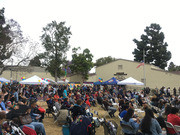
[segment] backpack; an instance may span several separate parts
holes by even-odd
[[[70,130],[71,135],[90,135],[89,131],[89,127],[91,127],[91,119],[90,118],[86,116],[80,115],[80,117],[79,115],[73,123],[71,123]]]

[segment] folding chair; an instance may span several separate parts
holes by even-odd
[[[121,123],[122,119],[118,114],[118,116],[120,120]]]
[[[176,125],[174,125],[175,130],[179,133],[180,131],[180,126]]]
[[[122,129],[130,131],[133,131],[135,129],[131,126],[126,124],[121,123],[120,126],[121,124]]]
[[[172,124],[172,123],[165,121],[167,128],[171,128],[175,130],[173,131],[175,131],[177,135],[180,135],[173,125]]]

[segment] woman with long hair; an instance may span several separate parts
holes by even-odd
[[[132,127],[132,130],[128,130],[122,127],[122,129],[125,135],[135,135],[137,132],[139,128],[139,123],[140,123],[139,119],[136,119],[136,121],[133,117],[134,113],[134,110],[130,108],[129,108],[126,114],[123,119],[122,124],[124,124]]]
[[[143,134],[146,135],[160,135],[162,132],[161,128],[158,122],[154,117],[153,111],[152,110],[148,108],[148,109],[145,110],[145,115],[140,125],[140,128]]]

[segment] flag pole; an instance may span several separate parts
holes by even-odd
[[[144,66],[143,64],[144,77],[144,87],[146,87],[146,80],[145,67],[145,50],[143,48],[143,58]]]

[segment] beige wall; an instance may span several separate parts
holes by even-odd
[[[144,74],[143,66],[136,68],[140,63],[138,62],[131,61],[125,60],[121,60],[121,59],[110,63],[96,68],[96,80],[97,82],[99,77],[103,78],[103,81],[105,81],[109,79],[114,76],[115,73],[119,72],[123,72],[127,74],[126,78],[131,77],[132,77],[139,81],[144,78]],[[167,72],[163,70],[159,71],[161,70],[159,68],[149,64],[145,64],[146,78],[146,86],[152,88],[157,88],[155,87],[161,88],[162,86],[169,87],[172,89],[175,87],[178,88],[180,87],[180,75],[172,74],[174,73]],[[118,65],[122,65],[123,66],[122,69],[118,69]]]
[[[13,71],[12,72],[12,80],[14,80],[21,81],[21,77],[25,77],[26,79],[35,75],[39,76],[41,78],[48,78],[54,80],[54,76],[53,78],[50,73],[45,71],[46,70],[40,69],[43,71],[37,71],[27,72],[23,72],[17,71],[19,72]],[[11,79],[11,71],[9,70],[5,70],[7,71],[4,71],[2,75],[0,77],[3,77],[9,80]]]
[[[74,75],[70,77],[70,82],[80,82],[82,85],[83,81],[83,80],[81,75]]]
[[[93,75],[89,76],[89,77],[87,81],[88,82],[95,82],[96,78],[96,75]]]

